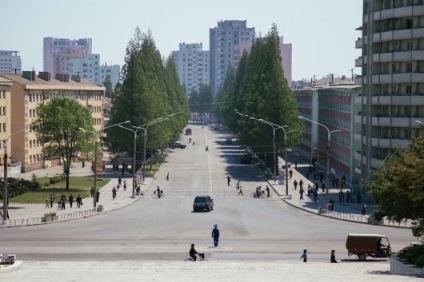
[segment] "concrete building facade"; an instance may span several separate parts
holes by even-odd
[[[311,164],[317,162],[319,171],[325,174],[327,171],[327,155],[330,159],[330,180],[335,179],[341,179],[344,175],[348,183],[352,188],[357,188],[359,183],[359,179],[355,171],[354,151],[357,146],[354,141],[354,134],[356,129],[354,121],[355,113],[358,106],[354,104],[355,98],[360,95],[360,85],[351,84],[329,85],[293,90],[293,94],[297,102],[300,114],[307,119],[315,121],[315,123],[305,120],[305,128],[301,144],[297,147],[301,154],[311,159]],[[330,149],[328,146],[328,141],[330,137]]]
[[[0,79],[5,79],[11,82],[10,98],[10,107],[6,108],[6,114],[10,120],[10,125],[9,136],[14,133],[22,131],[22,133],[16,134],[10,139],[11,157],[12,162],[20,161],[22,172],[26,172],[51,166],[59,163],[59,160],[49,160],[43,154],[43,146],[37,138],[35,133],[30,126],[37,117],[37,106],[42,103],[47,103],[54,97],[58,95],[78,100],[80,104],[87,107],[91,110],[95,130],[100,131],[103,127],[103,111],[102,106],[104,94],[104,87],[99,86],[77,76],[73,76],[58,74],[53,78],[48,72],[40,72],[37,76],[34,70],[27,72],[23,72],[22,75],[0,75]],[[0,107],[2,101],[0,97]],[[4,95],[2,91],[0,95]]]
[[[356,42],[356,48],[362,49],[362,56],[356,60],[356,67],[362,67],[362,76],[357,79],[362,86],[361,96],[356,97],[355,101],[361,108],[354,120],[359,124],[359,129],[354,138],[362,145],[355,153],[355,159],[358,163],[356,171],[363,179],[370,180],[372,176],[372,171],[382,166],[385,158],[399,148],[405,148],[410,142],[411,138],[424,134],[424,130],[417,121],[424,123],[424,30],[422,23],[424,16],[424,6],[422,0],[363,0],[363,12],[362,25],[359,29],[363,34]]]
[[[236,61],[235,59],[237,46],[246,42],[253,43],[255,36],[255,28],[248,28],[246,21],[230,20],[232,21],[222,21],[218,22],[218,26],[210,29],[209,33],[210,55],[210,83],[213,93],[216,94],[225,79],[228,68],[230,66],[234,67]]]
[[[69,60],[77,58],[81,58],[85,55],[88,55],[92,54],[92,38],[87,38],[75,40],[55,38],[51,37],[45,37],[43,40],[43,68],[44,72],[48,72],[54,76],[58,73],[69,74]]]
[[[17,74],[21,73],[21,69],[22,65],[21,58],[18,54],[19,51],[14,51],[0,50],[0,73],[11,74]]]
[[[193,91],[199,91],[201,84],[209,84],[209,51],[203,50],[203,43],[194,43],[188,44],[184,43],[180,43],[178,51],[173,51],[172,55],[176,64],[177,72],[181,83],[184,87],[187,95],[188,95]]]
[[[113,89],[120,80],[120,65],[109,65],[100,63],[100,54],[91,54],[89,55],[83,55],[82,58],[75,58],[69,60],[69,74],[74,75],[78,75],[85,79],[97,84],[102,85],[106,79],[109,74],[111,81]]]

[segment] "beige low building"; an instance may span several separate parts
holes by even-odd
[[[12,162],[20,161],[22,172],[26,172],[58,164],[60,160],[46,160],[43,156],[42,144],[37,140],[35,132],[29,127],[37,117],[37,106],[42,103],[48,103],[53,97],[58,95],[75,99],[91,110],[95,130],[100,131],[103,127],[103,111],[102,106],[105,88],[82,79],[78,76],[71,76],[63,74],[57,74],[54,79],[48,72],[40,72],[37,76],[35,71],[24,71],[21,76],[13,74],[9,75],[5,74],[0,75],[0,79],[11,81],[10,99],[9,106],[6,106],[6,122],[9,117],[10,129],[7,136],[11,136],[9,141],[11,145],[9,152]],[[0,140],[8,139],[7,137],[0,134]],[[0,97],[0,111],[3,102]],[[2,122],[2,117],[0,114],[0,121]],[[4,95],[2,91],[0,95]]]
[[[12,81],[8,80],[4,78],[0,77],[0,142],[0,146],[2,150],[0,151],[1,157],[1,161],[2,165],[0,168],[1,173],[3,173],[4,165],[3,167],[4,160],[3,156],[5,144],[9,154],[11,146],[10,140],[9,136],[11,135],[11,95]]]

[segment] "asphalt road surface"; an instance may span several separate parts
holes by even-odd
[[[269,199],[255,199],[250,196],[257,186],[267,184],[256,168],[250,165],[240,165],[239,160],[244,151],[237,144],[226,144],[226,132],[213,131],[206,127],[190,125],[193,131],[191,136],[183,136],[179,142],[187,145],[187,149],[174,149],[157,174],[144,198],[125,208],[108,213],[83,219],[46,225],[0,229],[0,245],[1,253],[16,253],[19,259],[28,260],[62,261],[163,260],[182,260],[186,257],[191,243],[195,243],[199,251],[205,252],[208,260],[231,260],[236,261],[263,260],[289,260],[298,259],[303,249],[308,249],[309,256],[319,261],[328,261],[330,250],[335,249],[339,259],[347,261],[357,259],[348,256],[345,247],[347,233],[375,233],[388,235],[392,245],[392,249],[396,251],[414,241],[410,230],[369,225],[341,221],[317,216],[287,205],[276,197]],[[192,213],[192,205],[195,195],[211,195],[215,204],[214,211]],[[218,224],[221,234],[219,246],[214,249],[211,234],[213,224]],[[149,196],[158,185],[164,190],[165,198],[155,199]],[[241,180],[244,196],[237,196],[236,181]],[[231,186],[227,185],[227,175],[231,177]],[[188,143],[189,137],[194,141],[195,145]],[[168,172],[170,177],[169,182],[165,179]],[[207,144],[210,151],[204,151]]]

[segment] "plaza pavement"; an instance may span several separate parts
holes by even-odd
[[[105,281],[139,281],[142,277],[142,281],[283,281],[373,281],[418,281],[417,277],[391,275],[389,261],[361,262],[348,260],[335,264],[309,259],[308,263],[302,263],[297,257],[292,260],[276,261],[206,261],[202,262],[166,261],[135,261],[101,262],[91,261],[82,263],[73,261],[24,261],[18,261],[14,266],[0,267],[0,281]],[[313,184],[302,173],[302,168],[308,164],[298,163],[298,169],[292,166],[293,176],[289,181],[289,196],[286,196],[286,186],[269,180],[269,185],[273,188],[276,195],[281,197],[286,203],[312,213],[317,214],[320,207],[325,207],[326,199],[325,193],[320,192],[316,204],[311,196],[306,195],[308,183]],[[112,189],[117,183],[119,175],[107,167],[105,175],[98,178],[110,178],[111,182],[100,188],[100,204],[104,206],[104,212],[109,212],[131,204],[140,198],[132,198],[132,178],[128,175],[122,179],[127,179],[127,190],[120,189],[114,201],[112,197]],[[336,219],[366,222],[366,217],[360,214],[361,203],[338,203],[338,189],[329,189],[329,198],[333,198],[336,202],[333,213],[323,216],[332,216]],[[41,217],[46,212],[52,210],[43,204],[19,204],[10,202],[10,221],[24,222],[31,224],[28,220],[37,216]],[[75,208],[70,209],[68,202],[65,210],[56,210],[56,203],[53,209],[59,215],[71,214],[71,216],[64,216],[59,220],[71,220],[90,215],[93,205],[93,198],[85,198],[80,209]],[[13,176],[31,179],[33,172],[38,177],[57,175],[62,172],[62,167],[54,167]],[[80,162],[72,165],[71,176],[88,176],[93,174],[88,167],[82,168]],[[299,188],[294,190],[293,179],[303,179],[305,186],[304,200],[299,199]],[[146,178],[146,182],[142,186],[146,196],[150,196],[149,186],[153,178]],[[371,212],[373,207],[371,203],[367,203],[367,215]],[[0,225],[0,227],[7,227],[12,225]],[[284,161],[280,159],[280,168]]]

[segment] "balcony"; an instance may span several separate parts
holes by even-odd
[[[393,74],[387,74],[373,75],[372,78],[372,83],[375,84],[386,84],[407,83],[422,83],[424,80],[424,73],[395,73]]]
[[[362,67],[362,57],[358,57],[360,58],[355,59],[355,67]]]
[[[409,6],[407,7],[402,7],[374,12],[373,15],[373,20],[376,21],[393,18],[409,17],[416,16],[420,16],[424,15],[424,7],[422,6]]]
[[[384,160],[375,158],[371,158],[371,166],[374,170],[375,169],[382,167],[384,163]]]
[[[378,32],[373,34],[373,43],[382,42],[408,39],[415,38],[420,38],[424,37],[424,28],[414,28],[416,29],[411,29],[393,30],[382,32]]]
[[[415,51],[408,51],[394,52],[390,52],[374,54],[373,57],[373,62],[375,63],[405,61],[417,61],[424,60],[424,50],[419,50]]]
[[[355,48],[358,49],[362,49],[362,38],[358,38],[355,42]]]
[[[382,95],[378,96],[376,95],[371,97],[371,104],[374,105],[391,105],[408,106],[412,105],[419,106],[423,106],[424,104],[424,92],[423,94],[417,95],[396,95],[398,96]],[[360,105],[362,102],[363,96],[358,96],[354,98],[354,103]],[[366,103],[366,99],[364,99],[364,103]]]

